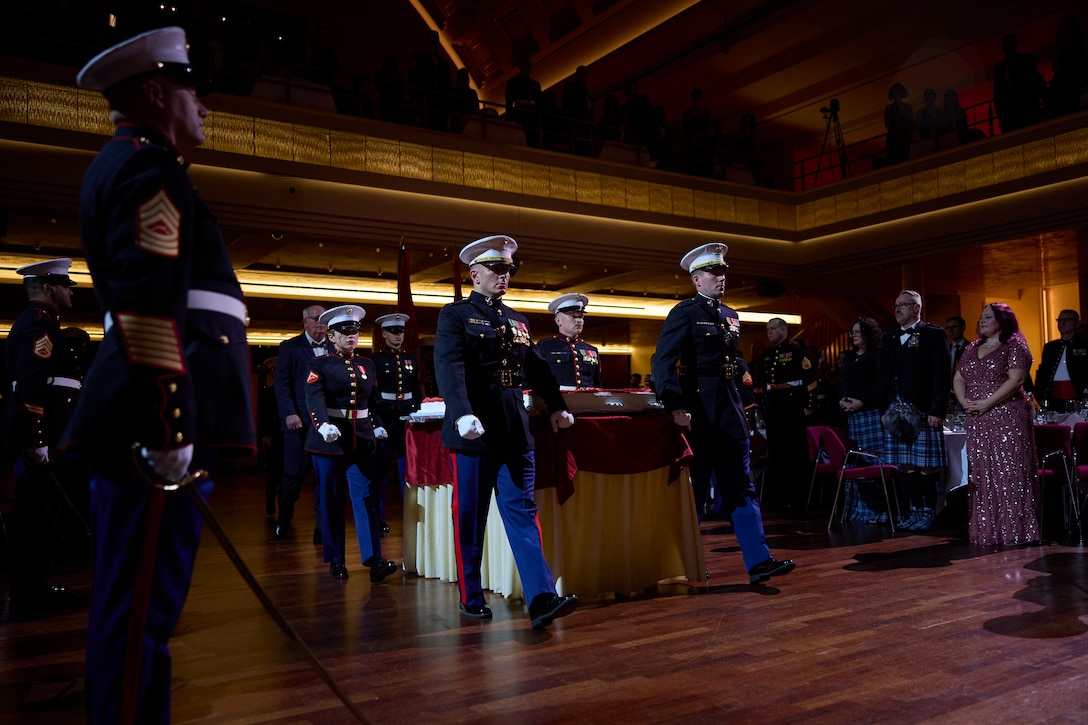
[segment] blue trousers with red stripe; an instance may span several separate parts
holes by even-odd
[[[168,644],[186,601],[203,524],[202,516],[184,491],[164,492],[154,488],[133,468],[129,473],[94,474],[90,482],[93,541],[93,584],[87,631],[86,690],[88,723],[121,723],[123,708],[139,723],[170,723],[171,661]],[[139,647],[138,672],[126,672],[126,651]],[[136,704],[125,707],[126,685],[135,689]],[[206,500],[213,486],[209,479],[198,486]],[[135,661],[130,653],[128,663]]]
[[[480,572],[491,493],[495,492],[497,504],[521,579],[526,602],[530,604],[537,595],[556,593],[553,575],[543,553],[542,540],[534,497],[535,461],[533,452],[509,453],[489,451],[481,454],[458,452],[452,454],[454,475],[453,521],[457,556],[458,580],[462,604],[479,605],[484,603]]]

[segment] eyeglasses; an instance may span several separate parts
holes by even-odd
[[[896,302],[894,306],[896,309],[909,307],[916,306],[916,305],[920,306],[919,303],[909,302]]]

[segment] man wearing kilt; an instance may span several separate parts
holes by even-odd
[[[898,465],[902,472],[900,489],[909,498],[910,514],[898,525],[907,530],[926,530],[932,527],[940,473],[945,465],[943,425],[947,408],[951,361],[943,327],[921,321],[922,300],[918,292],[904,289],[896,297],[894,313],[898,328],[885,333],[878,362],[877,396],[883,412],[885,461]]]

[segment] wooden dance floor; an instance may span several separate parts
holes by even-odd
[[[965,543],[966,525],[953,521],[937,533],[889,535],[886,527],[857,524],[829,535],[822,519],[767,517],[767,536],[777,557],[796,559],[798,570],[765,586],[749,586],[729,524],[708,521],[701,525],[710,580],[705,584],[669,583],[650,591],[597,598],[543,632],[532,632],[522,602],[490,596],[495,619],[481,622],[459,616],[457,585],[400,573],[372,587],[351,539],[348,581],[334,581],[311,540],[313,495],[304,490],[291,539],[276,542],[263,511],[263,480],[246,474],[221,478],[211,505],[263,588],[343,690],[371,723],[529,723],[612,722],[783,723],[1014,723],[1088,722],[1088,550],[1056,545],[996,551],[974,550]],[[173,723],[349,723],[355,721],[259,604],[209,531],[205,533],[189,600],[173,641]],[[73,609],[35,621],[0,624],[0,712],[4,723],[82,723],[85,610]],[[69,555],[53,579],[85,594],[89,585],[85,557]],[[400,562],[402,545],[398,509],[383,547],[385,556]]]

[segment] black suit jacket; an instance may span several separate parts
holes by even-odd
[[[306,400],[306,382],[310,364],[316,357],[307,337],[303,332],[296,336],[280,343],[273,376],[273,382],[281,431],[288,432],[285,421],[290,414],[298,415],[305,425],[308,415]],[[324,343],[328,350],[328,339]]]
[[[878,377],[876,389],[877,403],[883,411],[897,396],[909,402],[929,416],[944,418],[947,411],[951,386],[951,362],[946,335],[942,327],[920,321],[912,328],[910,336],[905,343],[901,343],[902,331],[898,328],[884,334],[878,364]]]

